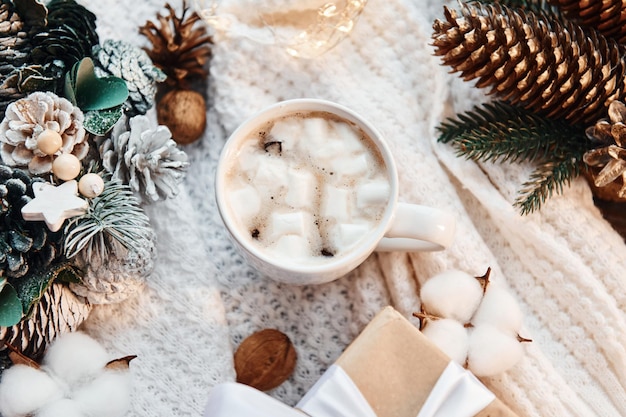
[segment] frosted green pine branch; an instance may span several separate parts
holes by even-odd
[[[105,259],[118,243],[128,249],[141,246],[146,239],[150,239],[152,233],[148,219],[128,186],[112,179],[108,176],[105,180],[105,186],[102,194],[90,200],[89,207],[86,214],[73,218],[67,225],[65,229],[66,238],[64,247],[65,255],[69,258],[73,257],[82,250],[86,250],[88,259],[93,254],[98,253],[101,259]]]

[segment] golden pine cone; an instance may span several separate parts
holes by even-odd
[[[621,54],[619,45],[592,30],[586,33],[581,27],[572,23],[561,23],[546,15],[537,15],[531,12],[518,11],[499,5],[470,5],[464,4],[459,17],[456,11],[445,8],[445,21],[436,20],[433,26],[434,32],[432,36],[436,55],[441,56],[445,64],[451,66],[454,72],[459,71],[465,80],[477,79],[477,87],[491,87],[490,93],[513,104],[552,118],[564,118],[573,124],[593,122],[601,118],[610,102],[623,96],[625,88],[626,60]]]
[[[194,12],[187,16],[188,8],[185,1],[183,1],[183,10],[181,16],[177,17],[176,12],[170,4],[166,3],[165,8],[169,11],[168,15],[157,14],[158,24],[148,20],[145,25],[139,28],[139,32],[148,38],[152,46],[145,49],[152,62],[169,76],[166,81],[169,85],[184,88],[188,87],[189,81],[194,78],[205,78],[208,74],[205,64],[211,57],[210,45],[213,39],[207,34],[206,28],[202,25],[196,26],[197,22],[201,20],[198,14]]]
[[[549,3],[556,6],[563,12],[564,16],[586,27],[591,27],[596,29],[606,37],[614,39],[621,44],[626,43],[626,4],[621,0],[548,0]]]

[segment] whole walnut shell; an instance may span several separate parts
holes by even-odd
[[[199,139],[204,132],[206,125],[206,102],[201,94],[191,90],[184,90],[176,89],[170,91],[161,98],[157,105],[157,114],[158,122],[168,127],[172,133],[173,139],[179,144],[183,145],[191,143]]]
[[[235,353],[234,361],[237,378],[237,382],[245,384],[262,391],[267,391],[277,387],[291,375],[295,367],[297,355],[292,343],[284,333],[274,329],[264,329],[253,334],[243,341]]]

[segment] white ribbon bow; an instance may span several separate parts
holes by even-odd
[[[341,367],[333,364],[329,369],[297,405],[294,409],[263,393],[245,385],[234,383],[226,383],[215,386],[211,391],[205,412],[205,417],[304,417],[299,410],[312,417],[378,417],[351,379]],[[452,361],[442,373],[416,417],[473,417],[494,400],[495,396],[470,373]]]
[[[454,362],[450,362],[431,391],[426,401],[416,417],[473,417],[495,399],[495,395],[490,391],[472,374]],[[296,406],[300,410],[313,417],[378,417],[351,379],[342,368],[333,364],[329,369]]]

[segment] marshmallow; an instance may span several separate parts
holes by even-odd
[[[244,187],[234,190],[229,193],[229,204],[233,211],[239,215],[240,221],[244,224],[250,223],[254,217],[258,215],[261,209],[261,200],[258,192],[252,185],[245,185]]]
[[[309,236],[313,231],[314,221],[312,215],[304,212],[276,212],[271,214],[268,228],[266,234],[272,239],[277,239],[285,235],[293,234],[303,236]]]
[[[239,151],[237,157],[237,167],[240,172],[246,173],[249,178],[253,178],[256,173],[256,171],[258,164],[258,159],[262,151],[259,146],[261,146],[257,140],[250,140],[243,145]]]
[[[390,186],[388,182],[384,180],[375,180],[364,184],[357,188],[356,195],[356,205],[360,208],[383,205],[388,201],[390,192]]]
[[[331,185],[325,185],[322,196],[321,215],[326,218],[334,219],[340,222],[346,222],[350,220],[350,193],[348,190],[335,187]]]
[[[314,203],[315,195],[315,189],[317,182],[315,176],[307,170],[300,169],[290,169],[288,177],[289,181],[288,190],[285,197],[285,203],[295,208],[309,207]]]
[[[332,170],[335,174],[340,176],[340,178],[361,176],[367,172],[368,168],[368,159],[366,154],[361,154],[356,156],[348,156],[334,159],[331,164]]]
[[[371,226],[365,224],[361,224],[343,223],[338,226],[337,230],[337,234],[334,239],[333,238],[335,247],[339,250],[343,250],[347,249],[353,245],[367,234]]]
[[[291,118],[287,119],[283,119],[276,122],[270,130],[269,139],[273,141],[277,141],[281,142],[281,148],[283,152],[288,152],[294,149],[296,144],[303,134],[303,121],[295,118]]]
[[[257,158],[257,169],[252,182],[262,197],[265,197],[269,195],[279,194],[282,187],[286,187],[288,183],[288,176],[287,178],[288,167],[287,163],[279,157],[268,155],[263,155]]]
[[[342,142],[345,152],[350,154],[353,153],[365,152],[367,148],[355,127],[346,123],[336,122],[332,122],[332,137]]]
[[[280,238],[269,250],[277,254],[281,257],[284,257],[290,259],[301,259],[311,257],[312,254],[310,245],[308,241],[305,237],[296,235],[285,235]]]

